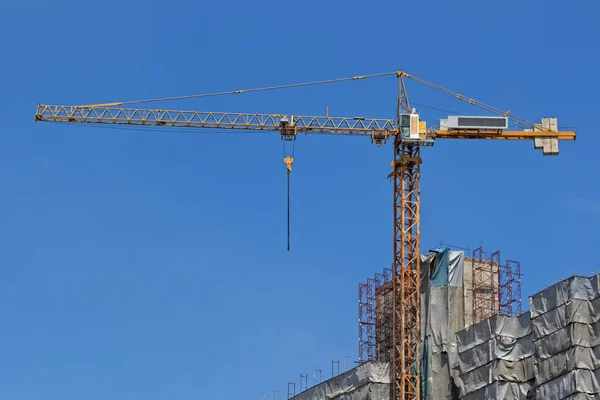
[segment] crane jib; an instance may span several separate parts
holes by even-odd
[[[211,112],[172,110],[144,109],[101,107],[88,107],[53,105],[39,105],[36,114],[36,121],[71,123],[87,123],[156,126],[173,127],[187,127],[278,131],[282,123],[282,119],[288,117],[282,114],[274,114]],[[306,132],[371,135],[377,133],[393,134],[396,130],[394,121],[383,119],[332,117],[310,116],[293,116],[294,126],[298,132]]]

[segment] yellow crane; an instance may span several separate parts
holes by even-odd
[[[393,400],[420,400],[420,370],[419,365],[420,317],[420,183],[421,147],[433,145],[437,139],[469,139],[530,140],[534,142],[534,148],[542,151],[543,155],[558,155],[558,141],[576,139],[576,132],[571,130],[559,131],[556,118],[545,118],[539,123],[534,123],[514,115],[510,112],[498,109],[426,81],[403,71],[254,89],[146,100],[75,106],[38,104],[35,121],[70,123],[189,128],[214,128],[232,130],[262,130],[279,132],[283,140],[294,140],[299,133],[368,136],[378,147],[389,139],[393,142],[394,156],[389,177],[393,179],[394,207],[393,292],[394,309],[393,318]],[[350,118],[323,116],[300,116],[277,114],[255,114],[130,108],[132,104],[236,94],[357,80],[394,75],[398,78],[398,93],[397,114],[395,119]],[[439,127],[429,129],[410,105],[405,85],[408,78],[490,112],[493,116],[452,116],[440,121]],[[288,173],[288,187],[293,158],[284,158]]]

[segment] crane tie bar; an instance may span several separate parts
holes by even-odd
[[[399,74],[398,70],[393,72],[381,73],[377,74],[354,76],[350,77],[300,83],[274,86],[258,88],[210,93],[181,96],[129,101],[96,104],[77,106],[81,108],[106,107],[113,107],[131,104],[135,104],[156,102],[189,99],[220,96],[255,92],[275,90],[299,87],[327,84],[349,81],[353,81],[379,77],[395,75]]]

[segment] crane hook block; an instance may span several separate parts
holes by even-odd
[[[288,172],[291,172],[292,170],[292,165],[294,161],[294,158],[290,157],[285,157],[284,159],[284,163],[286,164]]]

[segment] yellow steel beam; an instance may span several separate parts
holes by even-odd
[[[513,131],[491,130],[428,130],[426,136],[435,139],[495,139],[518,140],[532,140],[536,138],[546,137],[549,138],[556,138],[559,140],[576,140],[576,131]]]

